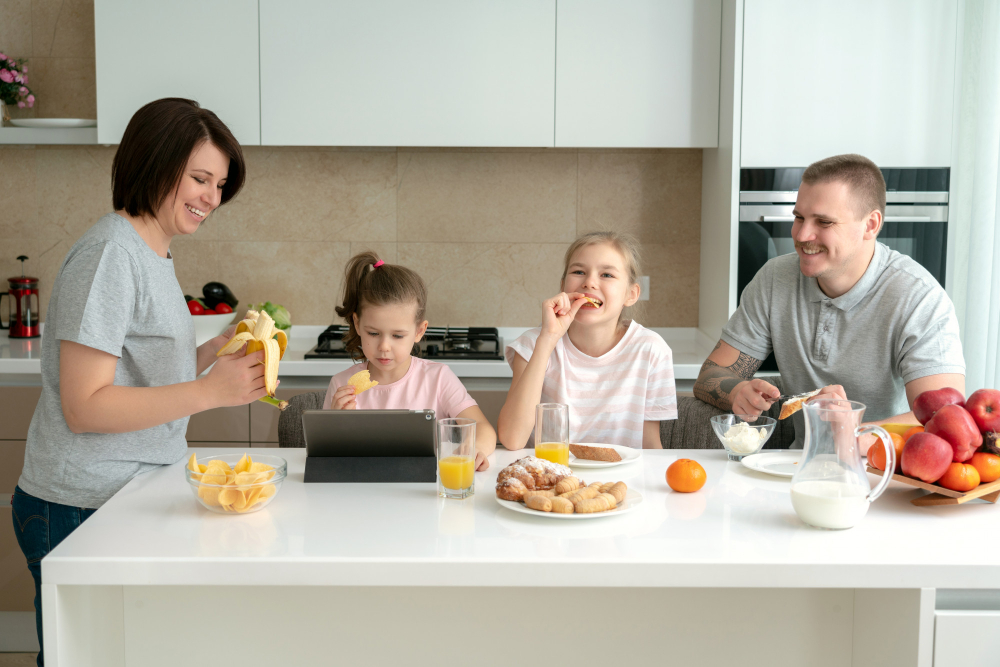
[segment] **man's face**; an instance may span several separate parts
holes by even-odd
[[[792,229],[792,235],[803,275],[816,278],[827,283],[835,282],[839,277],[856,274],[859,279],[870,258],[864,251],[866,244],[873,243],[881,222],[881,217],[878,211],[859,216],[847,184],[839,181],[829,181],[810,184],[802,183],[799,189],[796,204],[793,213],[795,217]]]

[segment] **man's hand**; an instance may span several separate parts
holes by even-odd
[[[830,399],[849,400],[846,395],[844,388],[840,385],[827,385],[821,389],[819,393],[815,396],[810,398],[807,402],[810,402],[822,399]]]
[[[732,405],[731,409],[734,414],[746,416],[753,422],[776,401],[780,395],[779,389],[761,379],[753,379],[737,385],[732,395]]]

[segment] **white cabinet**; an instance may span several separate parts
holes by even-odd
[[[844,0],[816,2],[797,0],[746,0],[744,24],[741,165],[745,167],[803,167],[821,158],[850,152],[864,154],[883,167],[950,167],[958,0]]]
[[[1000,610],[942,610],[935,611],[934,650],[934,667],[997,667],[1000,654]]]
[[[556,146],[574,147],[716,147],[718,139],[721,19],[722,0],[558,0],[556,79]]]
[[[257,0],[172,0],[168,2],[125,0],[95,0],[95,24],[98,124],[98,143],[117,144],[134,112],[150,101],[166,97],[182,97],[196,100],[205,108],[212,110],[230,129],[241,144],[252,145],[260,144],[258,5]]]
[[[415,146],[553,146],[555,47],[555,0],[367,0],[260,0],[261,96],[262,142],[269,145]]]

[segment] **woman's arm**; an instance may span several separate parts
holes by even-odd
[[[467,418],[476,420],[476,467],[477,471],[485,470],[490,466],[487,457],[495,451],[497,438],[494,429],[477,404],[467,408],[458,414],[458,418]]]
[[[123,433],[151,428],[211,408],[247,404],[265,395],[263,356],[262,352],[245,357],[238,354],[222,356],[206,376],[190,382],[156,387],[124,387],[114,385],[117,356],[76,343],[63,340],[60,344],[60,397],[64,416],[70,430],[75,433]]]

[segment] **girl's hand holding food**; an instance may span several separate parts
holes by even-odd
[[[338,410],[357,409],[355,387],[349,384],[345,384],[337,389],[333,396],[331,404],[331,409]]]
[[[565,335],[579,310],[587,302],[583,294],[577,293],[568,293],[564,292],[543,302],[543,321],[541,334],[559,338]]]

